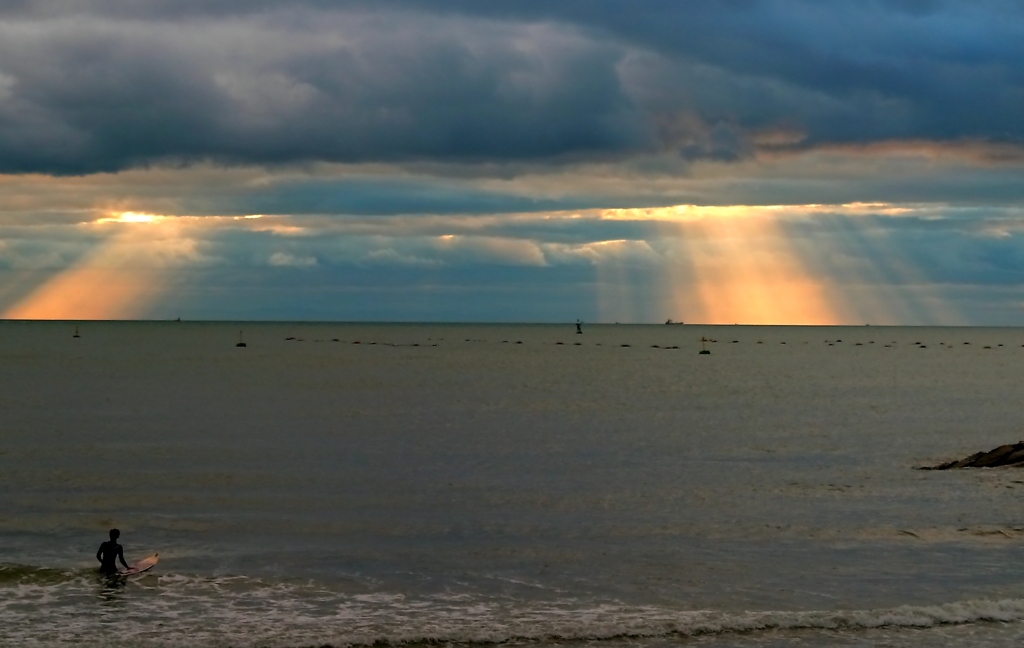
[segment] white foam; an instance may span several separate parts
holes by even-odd
[[[907,629],[991,621],[1016,622],[1024,620],[1024,599],[972,600],[932,606],[909,606],[874,610],[726,612],[710,610],[684,610],[563,600],[542,604],[526,604],[480,597],[465,601],[442,597],[411,598],[394,594],[347,596],[312,585],[270,584],[248,579],[203,579],[171,576],[151,590],[129,585],[126,591],[97,590],[95,579],[77,578],[58,584],[6,587],[0,600],[0,644],[35,647],[77,645],[129,646],[138,648],[248,646],[284,647],[310,645],[352,647],[433,642],[459,644],[493,644],[685,637],[778,630],[824,630],[851,633],[880,628]]]

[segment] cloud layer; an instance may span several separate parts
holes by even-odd
[[[560,320],[1020,324],[1024,316],[1024,6],[1008,0],[706,0],[514,0],[362,0],[20,0],[0,3],[0,310],[9,316],[538,321]]]
[[[281,164],[307,162],[476,162],[609,160],[662,152],[683,159],[739,160],[759,152],[889,140],[978,141],[1018,146],[1024,139],[1019,113],[1024,97],[1024,8],[1013,2],[850,1],[825,4],[803,0],[680,3],[666,1],[522,2],[152,2],[23,0],[0,9],[0,172],[82,174],[164,163]]]

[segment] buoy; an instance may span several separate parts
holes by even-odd
[[[239,336],[239,341],[236,345],[236,347],[247,347],[246,343],[242,340],[242,332],[240,329]]]
[[[79,329],[76,325],[75,330],[73,336],[73,338],[80,338]]]

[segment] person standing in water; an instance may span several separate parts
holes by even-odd
[[[120,560],[121,564],[126,568],[129,568],[123,556],[123,547],[116,542],[121,532],[117,529],[111,529],[109,533],[110,540],[102,543],[99,548],[96,555],[97,560],[101,562],[100,572],[106,574],[117,574],[116,560]]]

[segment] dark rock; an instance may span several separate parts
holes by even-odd
[[[1015,444],[1004,445],[987,452],[980,452],[963,459],[928,467],[922,467],[921,470],[941,470],[965,468],[987,468],[1005,466],[1024,466],[1024,440]]]

